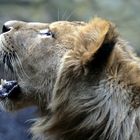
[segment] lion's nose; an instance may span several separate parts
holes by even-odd
[[[3,25],[2,29],[2,33],[3,33],[7,32],[11,30],[11,28],[5,25]]]
[[[16,23],[16,21],[8,21],[6,22],[5,22],[2,28],[2,33],[5,33],[9,31],[13,28],[14,28],[14,27]]]
[[[2,28],[2,33],[8,32],[9,31],[13,29],[16,29],[20,27],[25,23],[21,21],[12,20],[10,21],[5,22]]]

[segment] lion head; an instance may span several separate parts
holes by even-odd
[[[111,140],[115,139],[122,140],[135,140],[140,138],[139,132],[140,128],[138,125],[139,121],[139,107],[140,103],[139,86],[139,60],[127,43],[120,38],[113,24],[109,21],[99,18],[95,18],[88,23],[82,22],[77,22],[59,21],[51,23],[29,23],[21,21],[8,21],[3,26],[2,33],[0,36],[0,56],[2,61],[8,69],[10,69],[14,76],[13,81],[3,81],[0,90],[1,105],[8,110],[13,111],[25,107],[33,105],[37,106],[41,111],[43,118],[37,121],[37,122],[33,128],[34,133],[45,133],[45,140],[49,137],[49,139],[58,140],[58,139],[67,140],[96,140]]]
[[[9,98],[5,98],[4,102],[1,103],[9,110],[13,110],[30,105],[39,105],[43,106],[47,104],[51,97],[51,95],[56,79],[59,68],[60,67],[61,59],[67,50],[71,49],[74,45],[71,40],[72,35],[74,39],[75,33],[84,23],[76,22],[66,22],[68,21],[60,22],[55,22],[50,24],[44,23],[29,23],[18,21],[9,21],[4,24],[3,28],[3,32],[0,36],[1,56],[3,61],[13,73],[16,78],[12,80],[17,80],[22,92],[16,95],[15,98],[19,97],[17,101],[13,96],[13,99]]]

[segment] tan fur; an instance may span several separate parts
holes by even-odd
[[[41,113],[40,118],[37,118],[31,130],[34,135],[32,139],[47,140],[140,140],[140,66],[140,61],[129,45],[121,39],[115,28],[115,25],[109,21],[97,17],[88,23],[80,22],[57,21],[49,24],[39,23],[28,23],[16,21],[6,23],[7,26],[13,26],[12,30],[0,36],[0,43],[2,56],[4,56],[6,52],[13,54],[15,53],[16,59],[12,57],[11,62],[14,68],[14,71],[17,76],[18,82],[21,88],[20,97],[16,100],[6,99],[0,102],[7,110],[13,111],[27,106],[34,105],[38,106]],[[45,28],[51,31],[54,36],[50,36],[45,34],[40,34]]]

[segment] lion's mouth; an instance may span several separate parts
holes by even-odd
[[[11,99],[15,99],[17,98],[19,93],[20,93],[20,88],[16,79],[17,79],[17,78],[12,65],[10,61],[10,57],[5,55],[4,54],[3,61],[3,71],[5,72],[2,72],[2,70],[1,68],[0,71],[1,72],[3,73],[0,74],[0,76],[3,76],[3,78],[8,80],[8,81],[1,79],[0,88],[0,100],[7,99],[5,98]],[[6,65],[6,69],[5,67]]]
[[[15,99],[19,96],[17,95],[20,91],[20,88],[17,81],[14,79],[17,79],[16,76],[14,69],[13,62],[16,62],[16,56],[14,52],[15,51],[13,51],[6,49],[6,46],[5,41],[4,43],[0,37],[0,77],[3,78],[3,79],[2,80],[1,78],[0,89],[0,100],[4,99],[6,98]],[[3,80],[4,79],[6,79],[9,81]]]
[[[20,93],[20,88],[17,82],[18,81],[8,81],[1,79],[0,92],[0,99],[10,98],[11,99],[15,99],[19,96],[16,95]]]

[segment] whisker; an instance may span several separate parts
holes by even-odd
[[[64,19],[68,11],[68,9],[65,9],[65,10],[61,18],[61,20],[65,20]]]
[[[17,53],[15,51],[15,55],[17,59],[19,66],[19,68],[22,70],[20,71],[24,74],[22,75],[25,75],[29,80],[30,78],[25,71],[23,67],[20,59]]]
[[[15,58],[14,53],[11,58],[13,68],[14,68],[14,71],[20,80],[22,81],[22,78],[18,72],[16,67],[14,67],[14,65],[13,61],[14,63],[16,59]],[[17,61],[16,63],[18,63]]]
[[[72,11],[71,11],[69,15],[66,19],[66,21],[70,19],[74,13],[76,11],[74,10]]]
[[[12,69],[13,69],[11,78],[14,79],[16,79],[16,73],[13,63],[13,56],[11,52],[10,54],[10,58],[9,59]]]
[[[60,18],[60,9],[58,7],[57,19],[58,22]]]
[[[12,73],[13,71],[13,69],[12,64],[10,58],[11,60],[11,53],[8,53],[6,58],[6,62],[8,66],[11,71]]]
[[[11,69],[11,66],[9,64],[9,58],[7,53],[6,55],[6,60],[5,61],[7,62],[5,62],[7,66],[7,73],[6,77],[7,75],[6,80],[8,78],[8,74],[10,69]]]
[[[3,58],[2,56],[3,60],[2,60],[4,65],[3,66],[4,68],[3,73],[5,77],[3,77],[7,79],[8,67],[6,63],[7,59],[7,54],[5,53],[3,53]]]
[[[8,67],[6,63],[4,65],[4,71],[5,79],[9,78],[8,77]]]

